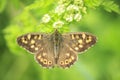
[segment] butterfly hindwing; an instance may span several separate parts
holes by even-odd
[[[66,42],[66,41],[69,42],[67,40],[63,40],[63,41],[60,46],[60,50],[58,59],[57,64],[59,66],[63,68],[67,68],[71,66],[73,63],[74,65],[74,63],[77,59],[77,53],[69,46],[68,45]]]
[[[47,39],[46,37],[43,41],[43,44],[41,50],[40,49],[38,53],[37,51],[37,54],[35,56],[36,61],[44,67],[49,68],[50,67],[54,67],[55,63],[54,52],[53,53],[54,48],[53,50],[53,44],[51,44],[50,39],[49,41],[50,37],[48,34]]]

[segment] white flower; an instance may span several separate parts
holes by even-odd
[[[81,20],[82,16],[81,14],[77,13],[76,15],[75,13],[74,20],[76,20],[77,22]]]
[[[78,4],[83,5],[83,0],[74,0],[74,4]]]
[[[79,11],[79,7],[75,5],[70,5],[67,7],[67,11],[74,10]]]
[[[73,21],[73,14],[69,14],[71,15],[68,15],[65,17],[66,21],[70,22]]]
[[[87,9],[88,8],[84,7],[82,8],[82,12],[86,14],[87,13]]]
[[[54,22],[53,25],[54,28],[61,28],[64,24],[64,22],[60,21],[56,21],[58,22]]]
[[[50,21],[51,17],[47,14],[45,14],[42,19],[43,24],[44,23],[48,23]]]
[[[58,5],[55,10],[55,14],[56,12],[59,16],[60,15],[65,12],[65,6],[63,5]]]

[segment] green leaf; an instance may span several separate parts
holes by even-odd
[[[89,8],[94,8],[100,6],[104,0],[84,0],[86,6],[91,7]]]
[[[115,1],[107,1],[103,2],[102,6],[103,5],[105,10],[109,12],[113,12],[112,11],[117,13],[120,14],[120,9],[118,5],[113,2]]]
[[[0,13],[3,12],[6,6],[7,2],[7,0],[0,0]]]

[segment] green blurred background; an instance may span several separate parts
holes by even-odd
[[[99,7],[95,9],[88,9],[88,10],[87,14],[83,17],[80,23],[75,23],[70,25],[70,30],[76,32],[80,31],[85,32],[89,32],[97,36],[98,40],[95,46],[91,48],[83,54],[78,55],[79,58],[77,62],[69,69],[53,68],[55,69],[47,69],[43,68],[36,63],[33,56],[26,51],[19,47],[16,42],[16,39],[19,35],[30,32],[40,32],[41,28],[35,26],[39,24],[39,22],[41,17],[50,10],[54,7],[53,4],[54,0],[37,0],[39,1],[33,4],[34,0],[0,0],[0,80],[120,80],[120,15],[114,12],[109,12],[105,11],[102,7]],[[120,7],[120,1],[118,0],[113,0],[117,3]]]

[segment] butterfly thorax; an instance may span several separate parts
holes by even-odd
[[[53,44],[54,51],[55,59],[57,59],[58,59],[60,50],[60,45],[62,44],[60,44],[62,41],[62,35],[56,30],[51,36],[51,40]],[[56,60],[56,61],[57,61],[58,60]]]

